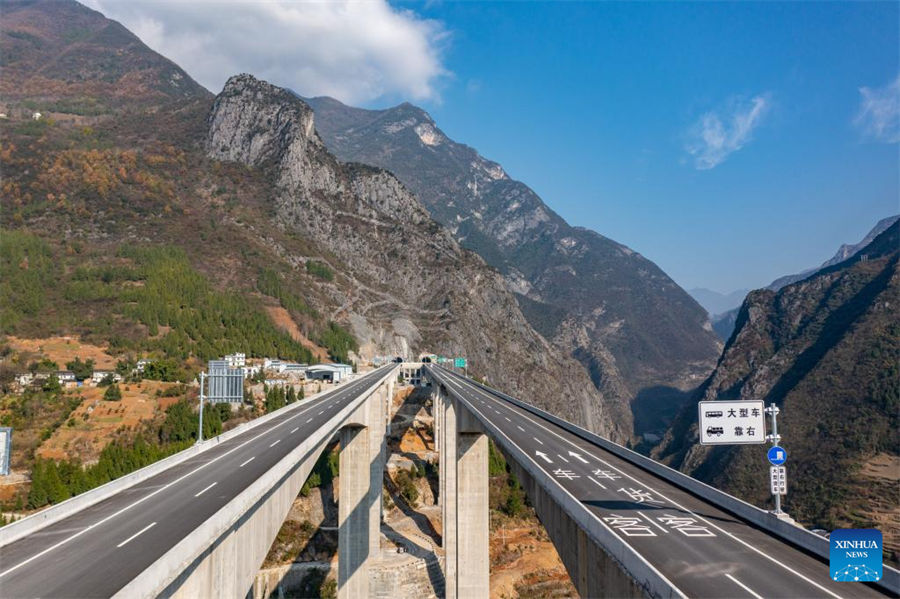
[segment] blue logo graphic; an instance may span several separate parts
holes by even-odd
[[[871,582],[880,580],[883,572],[882,563],[882,533],[875,529],[840,529],[832,532],[830,536],[830,572],[832,579],[836,581],[859,582]]]
[[[777,466],[782,464],[786,461],[787,457],[786,450],[779,446],[772,446],[768,451],[767,456],[770,463]]]

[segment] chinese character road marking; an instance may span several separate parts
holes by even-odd
[[[666,514],[657,518],[657,520],[689,537],[715,537],[716,535],[706,527],[698,525],[696,518],[685,517]]]
[[[641,522],[638,518],[621,516],[614,514],[603,518],[604,522],[608,523],[611,527],[627,536],[656,536],[656,534],[646,525]]]
[[[580,476],[575,474],[570,470],[558,469],[552,472],[557,478],[561,478],[571,480],[571,479],[580,478]]]
[[[617,490],[626,494],[634,501],[641,503],[647,502],[656,503],[664,503],[664,502],[653,498],[650,493],[642,489],[628,488],[621,488]]]
[[[606,479],[613,480],[621,478],[621,476],[612,472],[613,471],[598,469],[592,473],[596,476],[601,479]]]

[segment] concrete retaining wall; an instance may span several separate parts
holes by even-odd
[[[477,386],[567,430],[572,433],[655,475],[660,477],[736,516],[747,521],[793,545],[826,560],[830,559],[829,553],[830,549],[829,540],[801,527],[779,519],[772,514],[645,456],[608,440],[598,435],[559,418],[545,411],[467,378],[467,382]],[[884,574],[882,580],[873,584],[895,594],[900,586],[900,571],[884,565]]]
[[[86,492],[15,522],[0,529],[0,546],[11,543],[53,523],[66,518],[128,488],[148,479],[213,447],[275,418],[282,414],[296,409],[340,389],[340,387],[319,393],[271,413],[242,424],[211,439],[206,440],[180,452]]]

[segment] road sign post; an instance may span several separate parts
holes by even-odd
[[[786,494],[787,483],[786,482],[786,468],[782,465],[786,460],[786,451],[778,445],[781,437],[778,433],[777,424],[777,415],[781,412],[774,402],[764,411],[771,417],[771,434],[766,437],[773,445],[766,456],[773,465],[770,469],[770,486],[775,502],[775,506],[774,515],[779,516],[784,513],[781,508],[781,497]]]

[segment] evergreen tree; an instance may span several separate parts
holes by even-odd
[[[42,389],[46,392],[53,393],[59,392],[62,388],[59,380],[56,374],[51,374],[45,382]]]
[[[103,396],[104,400],[109,401],[120,401],[122,398],[122,394],[118,384],[114,384],[109,386]]]

